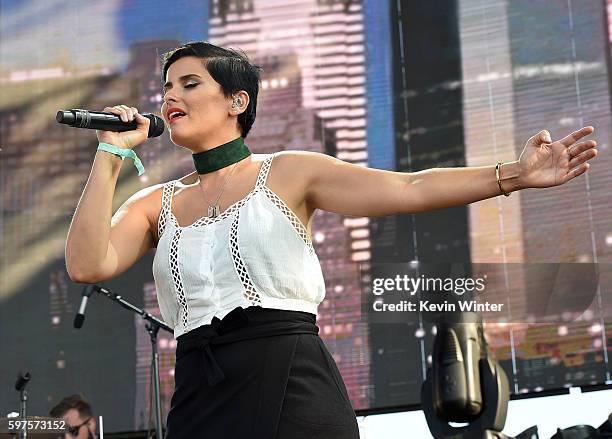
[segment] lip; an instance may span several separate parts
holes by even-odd
[[[173,119],[169,120],[169,124],[172,124],[185,117],[187,116],[180,116],[180,117]]]
[[[186,113],[182,108],[176,107],[172,107],[166,110],[166,118],[170,124],[173,121],[170,119],[170,115],[172,112],[179,111],[186,114]]]

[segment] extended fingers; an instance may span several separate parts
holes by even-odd
[[[597,156],[597,149],[590,148],[575,156],[569,161],[569,165],[570,169],[574,168],[574,167],[583,163]]]
[[[575,144],[568,148],[568,153],[570,157],[571,158],[575,157],[583,152],[596,147],[598,143],[594,140],[589,140],[587,141],[586,141]]]
[[[569,181],[585,172],[589,169],[590,165],[589,163],[584,163],[582,164],[577,166],[572,169],[567,173],[563,179],[562,183]]]
[[[594,127],[590,126],[587,126],[573,132],[559,141],[559,142],[568,147],[570,146],[582,138],[594,132]]]

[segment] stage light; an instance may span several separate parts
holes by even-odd
[[[596,323],[592,325],[588,328],[588,330],[589,334],[594,335],[598,335],[601,333],[602,329],[602,328],[601,324],[597,323]]]

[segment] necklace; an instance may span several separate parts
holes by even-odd
[[[208,217],[213,218],[217,218],[220,214],[220,207],[218,203],[220,198],[224,191],[228,182],[236,167],[238,163],[234,163],[231,170],[225,178],[223,185],[214,203],[212,204],[209,203],[205,196],[204,197],[208,205]],[[204,194],[204,191],[199,183],[198,185]]]
[[[244,139],[240,137],[231,141],[208,150],[193,154],[192,157],[198,174],[203,174],[210,173],[236,163],[252,154],[244,143]]]

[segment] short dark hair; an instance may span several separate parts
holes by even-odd
[[[49,412],[50,416],[56,418],[60,418],[66,414],[70,409],[76,409],[78,412],[81,418],[89,418],[93,416],[90,404],[84,399],[82,395],[78,394],[74,394],[64,398],[55,406]]]
[[[191,41],[162,55],[162,85],[165,81],[168,69],[171,64],[182,57],[193,56],[204,59],[204,66],[215,81],[220,84],[226,98],[241,90],[247,91],[250,99],[246,110],[238,116],[238,122],[241,128],[241,136],[245,139],[255,120],[256,114],[257,99],[262,68],[251,63],[244,52],[214,45],[206,41]]]

